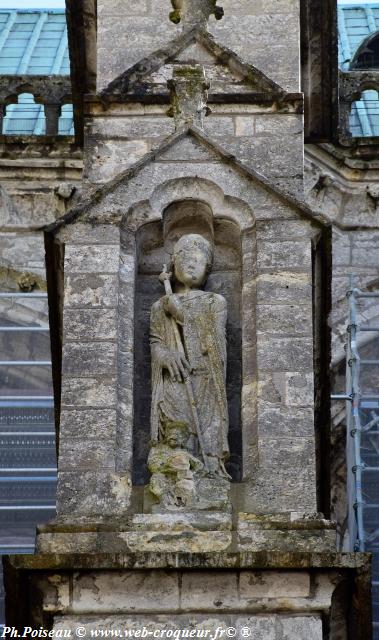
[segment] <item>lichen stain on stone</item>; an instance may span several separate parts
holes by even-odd
[[[131,482],[130,477],[126,475],[120,476],[116,474],[112,474],[111,479],[111,491],[117,503],[121,502],[128,506],[131,490]]]

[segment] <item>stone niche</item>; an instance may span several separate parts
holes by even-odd
[[[318,315],[313,312],[313,300],[328,300],[327,278],[328,228],[301,203],[280,192],[259,175],[235,163],[195,128],[176,134],[145,160],[97,191],[95,195],[48,230],[46,242],[49,270],[57,403],[60,407],[57,520],[39,529],[39,550],[54,550],[68,540],[87,552],[89,544],[100,544],[98,528],[80,538],[72,529],[79,523],[92,522],[125,532],[131,522],[138,530],[144,506],[141,488],[149,480],[146,468],[150,427],[150,359],[148,333],[150,305],[165,292],[157,277],[170,256],[175,238],[192,230],[213,237],[215,249],[214,263],[206,285],[210,291],[223,294],[228,303],[228,348],[227,393],[230,425],[229,436],[231,455],[228,469],[233,478],[231,496],[240,549],[253,549],[275,547],[283,534],[288,550],[299,542],[301,548],[315,548],[322,540],[329,549],[335,547],[333,526],[315,515],[323,504],[316,483],[316,453],[319,465],[327,432],[319,407],[328,385],[320,385],[315,404],[313,389],[314,372],[318,380],[327,355],[327,335]],[[104,534],[114,550],[126,550],[135,545],[135,533]],[[231,545],[231,520],[216,511],[210,517],[210,529],[227,528],[223,549]],[[150,523],[152,529],[160,530],[159,519]]]
[[[198,200],[187,199],[183,201],[177,201],[168,206],[163,213],[162,220],[144,225],[138,231],[136,239],[138,270],[136,276],[134,333],[134,420],[133,443],[133,485],[146,484],[149,480],[149,474],[146,465],[150,435],[151,375],[149,332],[150,310],[154,302],[163,295],[164,290],[159,280],[163,265],[170,263],[174,243],[185,233],[198,233],[211,240],[215,248],[215,255],[211,273],[207,280],[205,289],[222,294],[226,298],[228,306],[227,339],[227,390],[229,413],[229,434],[230,458],[228,465],[229,472],[235,481],[240,481],[242,476],[241,389],[242,375],[241,311],[242,245],[241,230],[236,222],[227,218],[217,218],[208,205]]]

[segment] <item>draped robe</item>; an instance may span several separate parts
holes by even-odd
[[[229,454],[228,437],[228,411],[225,382],[226,374],[226,329],[227,309],[225,297],[214,293],[197,290],[191,290],[183,294],[178,294],[183,311],[183,325],[180,329],[186,356],[191,368],[190,378],[202,435],[204,454],[217,457],[221,460],[226,460]],[[152,440],[157,441],[163,438],[162,426],[165,420],[181,422],[187,424],[192,436],[188,448],[192,454],[199,457],[198,443],[187,390],[185,383],[171,380],[169,372],[161,367],[154,348],[166,349],[177,352],[172,318],[165,312],[162,298],[152,306],[150,322],[150,341],[152,349],[152,401],[151,418]]]

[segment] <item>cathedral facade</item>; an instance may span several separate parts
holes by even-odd
[[[5,122],[13,96],[32,92],[44,106],[46,135],[14,136],[2,130],[2,281],[4,292],[43,292],[47,287],[58,457],[57,514],[37,526],[36,553],[5,558],[6,624],[21,630],[27,626],[86,636],[100,630],[166,637],[237,637],[327,640],[369,639],[372,632],[370,551],[375,551],[376,531],[374,510],[377,406],[376,340],[379,310],[378,151],[374,116],[379,82],[375,35],[379,27],[379,8],[332,2],[288,0],[142,0],[66,2],[71,79],[56,72],[38,80],[38,94],[24,72],[0,77]],[[72,102],[75,139],[60,119]],[[21,324],[18,305],[3,311],[14,324]],[[351,320],[346,293],[356,302],[360,321]],[[352,391],[345,380],[346,342],[353,351],[346,364]],[[33,383],[41,395],[46,381],[41,374]]]

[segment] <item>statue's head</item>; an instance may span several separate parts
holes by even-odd
[[[202,236],[198,234],[188,234],[182,236],[177,242],[174,247],[173,258],[173,264],[175,279],[181,283],[191,288],[201,286],[205,281],[211,269],[213,260],[213,249],[210,243]]]

